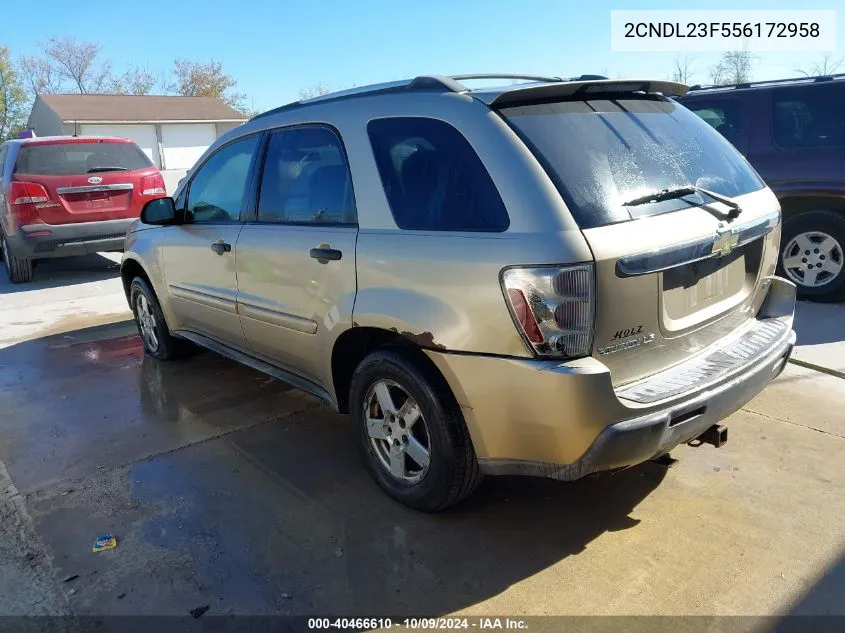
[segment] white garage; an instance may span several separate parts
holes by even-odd
[[[37,96],[27,126],[38,136],[65,135],[79,136],[86,135],[123,137],[133,139],[163,173],[166,181],[176,182],[220,135],[246,121],[247,117],[218,98],[174,96],[47,94]]]
[[[132,139],[155,164],[161,168],[161,163],[155,125],[103,124],[81,124],[80,129],[80,135],[101,136],[112,136]]]
[[[212,143],[217,139],[217,130],[215,124],[188,123],[190,124],[162,124],[161,126],[164,161],[168,169],[189,169]]]

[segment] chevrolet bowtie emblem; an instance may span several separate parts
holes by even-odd
[[[730,230],[723,233],[720,232],[712,245],[711,256],[716,257],[720,257],[729,254],[738,244],[738,235]]]

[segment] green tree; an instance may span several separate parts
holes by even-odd
[[[200,62],[183,59],[176,59],[174,65],[174,81],[170,87],[171,91],[183,96],[198,96],[215,97],[221,99],[232,107],[242,112],[247,112],[249,108],[245,106],[246,94],[233,91],[238,82],[231,75],[224,71],[222,62],[214,60],[206,62]]]
[[[16,134],[26,124],[27,96],[19,75],[10,59],[8,48],[0,46],[0,142],[7,140]]]

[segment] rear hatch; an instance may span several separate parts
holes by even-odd
[[[34,200],[34,211],[42,221],[49,224],[63,224],[139,217],[142,204],[152,198],[164,195],[164,184],[160,173],[152,164],[150,160],[133,142],[121,139],[58,139],[54,141],[39,141],[22,145],[15,167],[12,181],[27,184],[18,186],[26,189]]]
[[[509,105],[498,110],[531,149],[555,183],[594,254],[596,276],[595,328],[592,355],[609,367],[614,385],[623,385],[675,365],[734,331],[752,323],[763,299],[761,277],[773,274],[777,255],[780,211],[776,198],[739,153],[704,121],[672,100],[654,93],[594,90],[592,94],[577,94]]]

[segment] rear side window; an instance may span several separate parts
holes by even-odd
[[[772,90],[772,130],[774,143],[781,148],[806,148],[845,147],[845,81],[826,84],[778,88]]]
[[[99,141],[65,143],[23,145],[20,150],[15,169],[17,173],[41,175],[68,175],[117,171],[132,171],[151,167],[153,162],[133,143],[97,142]]]
[[[504,232],[509,227],[509,218],[503,202],[489,174],[471,145],[456,128],[442,121],[426,118],[385,118],[371,121],[368,125],[368,133],[384,189],[396,223],[402,229],[411,230],[490,232]]]
[[[336,134],[328,128],[315,126],[278,131],[271,135],[263,170],[258,203],[258,221],[269,222],[308,224],[353,224],[357,221],[351,180],[342,146]]]
[[[504,108],[501,113],[527,144],[552,178],[579,226],[585,229],[705,203],[707,199],[697,194],[680,199],[630,206],[624,203],[663,189],[672,189],[692,185],[730,197],[737,196],[764,188],[763,182],[740,154],[708,124],[687,109],[670,100],[631,97],[622,99],[561,101]]]
[[[734,145],[738,146],[742,130],[741,123],[741,111],[740,104],[734,100],[725,100],[703,101],[696,100],[688,102],[682,104],[696,114]]]

